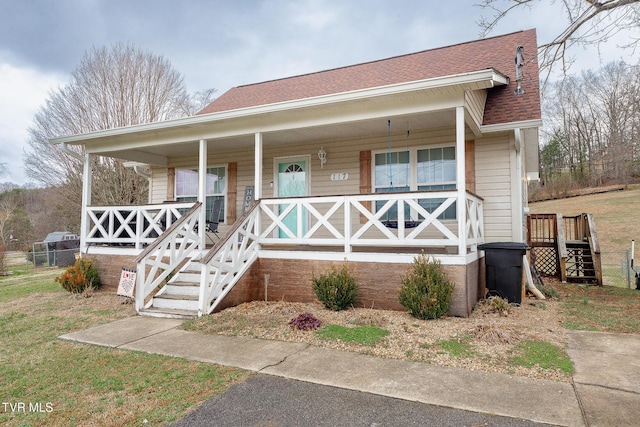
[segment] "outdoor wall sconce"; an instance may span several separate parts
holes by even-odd
[[[320,160],[321,168],[322,170],[324,165],[327,161],[327,154],[325,150],[324,150],[322,146],[318,152],[318,156]]]

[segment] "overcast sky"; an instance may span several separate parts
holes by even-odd
[[[189,92],[215,87],[218,95],[234,86],[354,64],[477,39],[480,31],[477,20],[488,13],[475,6],[481,0],[263,0],[187,0],[180,2],[171,0],[0,0],[0,163],[7,163],[9,175],[0,178],[0,182],[9,181],[22,185],[28,182],[23,166],[24,143],[34,115],[47,99],[49,92],[65,85],[71,73],[88,50],[122,41],[166,57],[184,77]],[[558,6],[548,4],[510,16],[490,34],[496,35],[537,27],[539,43],[548,42],[564,28],[565,22]],[[599,68],[597,53],[580,51],[577,66]],[[604,53],[603,62],[622,59],[622,53],[612,49]]]

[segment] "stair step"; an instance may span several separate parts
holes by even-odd
[[[162,294],[160,295],[185,295],[194,296],[198,297],[200,292],[200,288],[198,284],[188,283],[170,283],[166,285]]]
[[[165,293],[158,295],[154,296],[154,298],[161,299],[183,300],[193,300],[197,301],[198,300],[198,296],[189,295],[185,294],[170,294]]]
[[[154,296],[152,301],[152,307],[156,309],[165,309],[188,310],[197,311],[199,302],[197,295],[188,295],[168,294],[164,293],[164,294]]]
[[[140,311],[140,315],[152,317],[172,318],[181,319],[191,319],[197,317],[197,311],[193,310],[164,309],[148,308]]]

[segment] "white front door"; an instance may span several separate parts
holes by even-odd
[[[308,176],[309,156],[276,159],[275,171],[276,169],[277,197],[281,198],[296,197],[303,197],[308,195],[309,181]],[[306,220],[306,216],[303,211],[299,222],[298,218],[298,210],[294,209],[285,217],[283,221],[286,227],[297,236],[298,234],[298,225],[302,225],[302,232],[303,234],[307,227]],[[284,238],[288,237],[287,233],[279,227],[279,237]],[[278,207],[280,212],[284,211],[288,205],[283,204]]]

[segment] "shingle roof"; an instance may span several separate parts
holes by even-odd
[[[516,47],[524,46],[525,59],[535,58],[537,54],[537,42],[535,29],[498,36],[345,67],[232,88],[202,110],[197,114],[204,114],[307,98],[420,80],[447,76],[493,68],[510,78],[510,85],[489,89],[483,123],[485,125],[537,119],[541,118],[538,65],[536,61],[527,62],[523,70],[522,87],[526,93],[515,96],[515,61]]]

